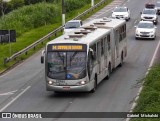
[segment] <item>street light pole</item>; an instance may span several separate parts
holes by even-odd
[[[94,0],[91,0],[91,5],[93,8],[94,4]]]
[[[62,27],[65,23],[65,7],[64,0],[62,0]]]

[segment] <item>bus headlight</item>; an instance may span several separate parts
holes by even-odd
[[[87,83],[84,81],[79,82],[82,84],[80,85],[83,85]]]
[[[54,83],[52,81],[48,81],[48,84],[51,85]]]
[[[76,84],[78,85],[84,85],[88,82],[86,81],[81,81]]]

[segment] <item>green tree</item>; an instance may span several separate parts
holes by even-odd
[[[2,0],[0,0],[0,11],[1,11],[0,15],[2,16],[9,12],[13,9],[12,6],[13,5],[9,2],[6,2]]]
[[[38,3],[42,2],[46,2],[46,0],[24,0],[25,5],[35,4]]]
[[[16,9],[20,7],[24,6],[24,0],[11,0],[10,3],[11,4],[13,9]]]

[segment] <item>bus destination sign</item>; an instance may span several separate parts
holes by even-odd
[[[84,46],[80,45],[53,45],[52,48],[54,50],[82,50],[83,48],[82,47]]]
[[[80,44],[72,44],[74,45],[70,44],[59,44],[55,45],[55,44],[50,46],[49,45],[48,50],[53,51],[86,51],[86,45]]]

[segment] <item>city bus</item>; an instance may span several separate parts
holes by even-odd
[[[47,43],[44,51],[42,51],[41,62],[45,64],[45,69],[46,89],[47,91],[64,92],[95,92],[97,86],[101,81],[105,79],[109,79],[111,73],[113,69],[114,69],[118,66],[122,66],[123,63],[127,55],[127,50],[126,27],[126,21],[117,19],[102,18],[100,19],[95,19],[88,23],[83,25],[82,27],[71,32],[63,35]]]

